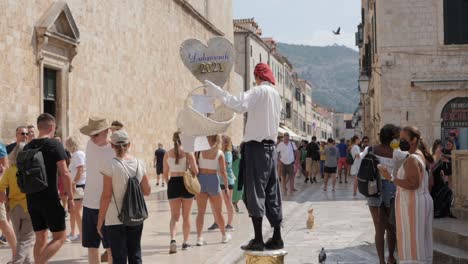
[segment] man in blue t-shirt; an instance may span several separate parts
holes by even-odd
[[[345,183],[347,183],[347,181],[349,166],[347,163],[347,160],[346,160],[348,152],[348,145],[345,143],[345,139],[343,138],[341,139],[340,140],[340,144],[337,145],[337,147],[339,151],[339,155],[338,168],[339,182],[341,185],[342,181],[342,171],[344,168],[345,179]]]

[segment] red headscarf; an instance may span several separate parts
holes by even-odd
[[[260,64],[257,64],[254,71],[254,75],[258,77],[263,81],[267,81],[274,85],[275,85],[275,78],[273,73],[271,69],[268,64],[262,63],[258,63]]]

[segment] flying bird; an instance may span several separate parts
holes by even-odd
[[[335,31],[331,31],[336,35],[340,35],[341,27],[337,27],[339,28]]]
[[[326,254],[324,248],[322,248],[318,256],[318,259],[320,264],[324,264],[326,260]]]

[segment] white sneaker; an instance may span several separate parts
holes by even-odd
[[[199,246],[207,245],[207,243],[203,238],[199,238],[197,241],[196,245]]]
[[[69,238],[71,241],[72,242],[82,241],[81,240],[81,239],[80,235],[77,235],[73,237],[69,237]]]
[[[231,234],[227,233],[226,232],[225,236],[222,237],[222,243],[228,243],[232,238]]]

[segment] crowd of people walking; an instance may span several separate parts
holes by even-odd
[[[304,141],[291,143],[288,133],[278,138],[278,170],[282,180],[283,196],[289,195],[287,190],[295,191],[295,185],[286,185],[293,182],[289,177],[294,178],[304,174],[304,183],[317,183],[316,178],[320,173],[322,179],[323,191],[327,191],[331,179],[332,191],[336,191],[336,182],[347,184],[349,175],[353,182],[352,195],[357,196],[359,181],[363,181],[363,175],[370,173],[365,171],[368,166],[360,166],[363,162],[367,164],[372,157],[376,159],[375,168],[378,192],[374,195],[365,194],[375,229],[375,244],[380,263],[398,263],[394,252],[398,252],[399,263],[432,263],[432,218],[450,216],[450,207],[452,203],[452,173],[451,154],[456,148],[457,137],[453,132],[443,142],[439,139],[435,140],[431,152],[427,147],[419,130],[414,127],[401,128],[388,123],[379,132],[379,142],[371,146],[368,137],[353,136],[347,141],[342,138],[337,146],[334,139],[330,138],[325,142],[318,143],[316,137],[312,137],[311,143]],[[306,156],[302,170],[292,167],[294,163],[301,164],[301,150]],[[385,243],[388,248],[387,261],[385,257]]]
[[[436,139],[430,153],[420,131],[414,127],[401,128],[391,124],[381,127],[378,141],[371,145],[368,137],[353,136],[348,140],[340,138],[338,145],[332,137],[320,143],[315,136],[309,141],[293,142],[287,133],[274,140],[277,131],[280,105],[279,96],[271,86],[275,81],[268,65],[258,64],[255,71],[258,88],[247,94],[256,105],[241,102],[248,97],[235,98],[207,80],[208,93],[223,99],[228,106],[241,113],[249,112],[244,143],[236,149],[228,135],[207,135],[209,148],[198,152],[186,152],[182,146],[180,131],[175,132],[172,137],[173,147],[166,151],[160,143],[154,155],[153,165],[156,173],[156,186],[167,187],[167,195],[170,211],[168,250],[170,254],[178,253],[177,224],[182,216],[182,251],[190,248],[191,214],[194,199],[197,205],[196,228],[196,247],[208,244],[203,237],[206,212],[209,203],[213,216],[213,223],[207,230],[220,230],[220,243],[228,243],[232,239],[234,212],[239,212],[238,201],[244,200],[254,228],[255,237],[241,248],[247,250],[282,249],[284,245],[281,234],[282,210],[282,198],[297,192],[295,178],[302,173],[305,184],[323,184],[322,191],[328,192],[330,180],[332,193],[337,191],[337,184],[347,184],[352,179],[352,195],[357,196],[358,191],[366,197],[375,230],[375,244],[380,263],[396,263],[395,250],[401,263],[432,263],[432,218],[450,216],[452,176],[451,152],[457,148],[457,137],[454,133],[442,141]],[[143,161],[131,155],[132,140],[121,122],[115,120],[110,126],[105,118],[93,117],[79,131],[88,138],[85,150],[81,150],[78,136],[66,138],[64,145],[55,135],[56,127],[55,117],[42,113],[37,119],[37,136],[34,126],[21,126],[16,129],[16,141],[8,146],[0,145],[0,228],[12,251],[11,263],[47,263],[60,249],[66,241],[81,241],[82,246],[88,249],[88,263],[142,263],[141,240],[145,219],[149,216],[143,196],[151,195],[151,186],[147,169]],[[263,243],[262,222],[265,215],[274,229],[273,237]],[[257,104],[269,107],[272,113],[262,111],[263,115],[272,115],[271,119],[254,115]],[[199,190],[194,191],[187,183],[187,177],[197,179]],[[70,216],[70,234],[66,234],[66,215]],[[270,129],[266,132],[258,128],[260,122]],[[106,252],[100,256],[99,249],[101,242]],[[385,261],[385,237],[387,241],[388,257]],[[25,175],[34,180],[25,182]],[[228,217],[223,216],[223,206]]]

